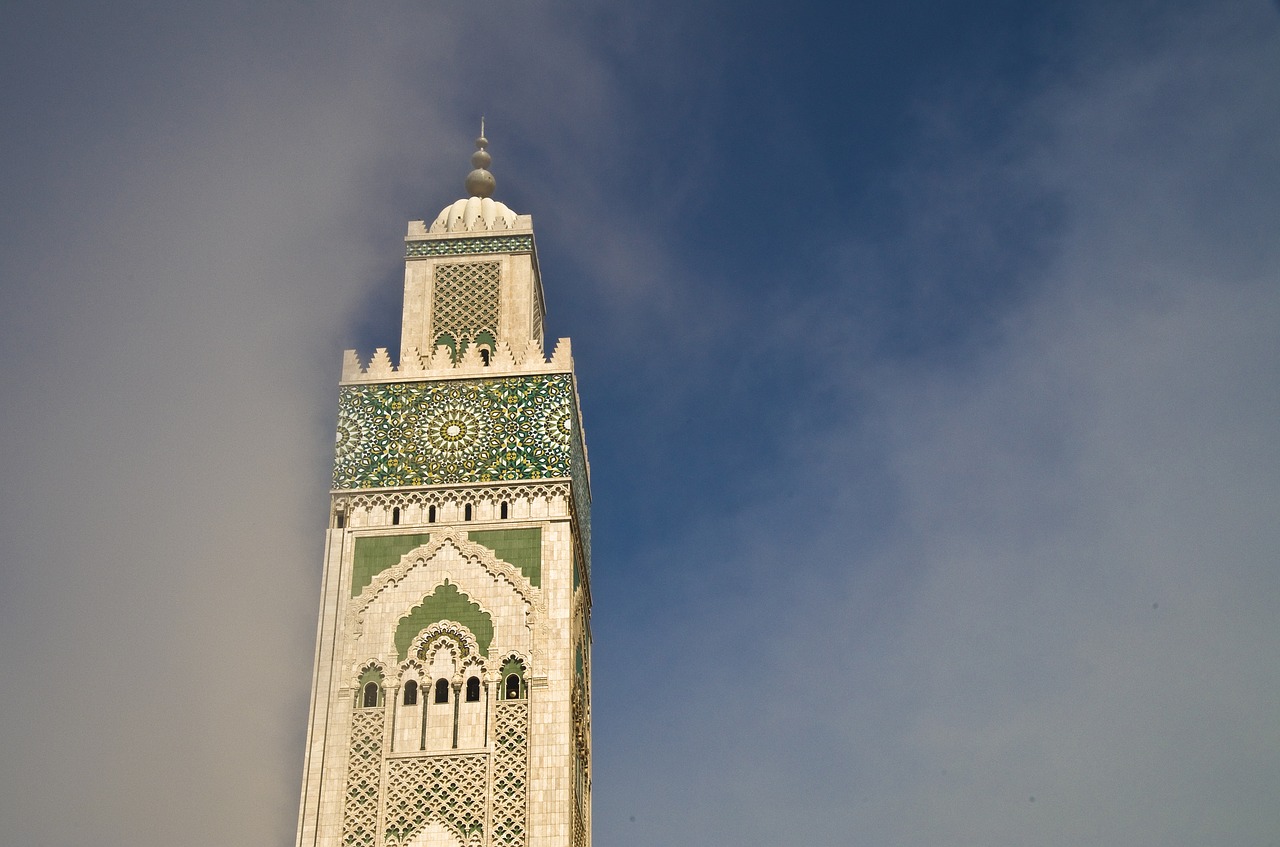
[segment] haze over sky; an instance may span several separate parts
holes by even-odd
[[[294,842],[342,349],[397,348],[404,229],[459,198],[480,114],[487,116],[498,199],[535,218],[551,338],[572,336],[592,463],[594,504],[594,842],[602,847],[807,844],[879,847],[1260,847],[1280,843],[1280,7],[1263,0],[732,2],[113,3],[9,3],[0,37],[0,480],[0,844],[22,847],[287,846]]]

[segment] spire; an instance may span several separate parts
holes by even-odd
[[[484,119],[482,115],[480,135],[476,140],[476,150],[470,158],[474,169],[467,175],[465,182],[465,189],[469,196],[483,198],[489,198],[493,193],[496,186],[496,181],[493,175],[486,169],[491,162],[491,157],[486,149],[488,142],[484,135]]]

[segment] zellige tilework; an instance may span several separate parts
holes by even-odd
[[[444,239],[406,242],[406,258],[496,253],[509,253],[529,251],[533,249],[533,236],[528,234],[462,239]]]
[[[585,470],[575,470],[573,453],[580,440],[575,438],[576,418],[571,377],[568,373],[426,383],[382,383],[342,386],[340,393],[333,486],[337,489],[413,486],[447,483],[572,477],[585,483]]]

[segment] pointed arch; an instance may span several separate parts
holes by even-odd
[[[383,705],[386,675],[380,665],[375,662],[370,662],[364,666],[356,683],[356,694],[355,703],[358,708],[366,709],[373,708]]]
[[[408,654],[409,646],[424,629],[440,621],[455,621],[462,624],[474,637],[476,646],[481,654],[486,654],[493,638],[494,628],[492,616],[447,579],[432,594],[427,596],[406,615],[400,618],[395,631],[394,642],[399,660],[403,661]]]
[[[347,613],[349,629],[356,637],[363,633],[364,613],[381,593],[402,581],[414,568],[426,565],[444,545],[450,544],[466,559],[476,562],[485,571],[496,579],[506,582],[528,606],[530,626],[537,626],[543,622],[546,612],[545,600],[540,589],[536,588],[519,568],[498,558],[493,550],[466,537],[466,533],[450,528],[431,532],[429,542],[404,554],[397,564],[377,574],[353,601]],[[441,584],[450,580],[446,577]]]

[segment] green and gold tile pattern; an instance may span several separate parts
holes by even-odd
[[[436,256],[446,256],[497,253],[527,252],[533,250],[533,238],[531,234],[456,239],[440,239],[406,242],[406,258],[422,258]]]

